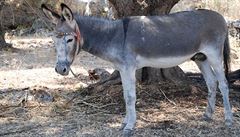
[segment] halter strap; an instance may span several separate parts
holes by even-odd
[[[77,44],[77,49],[76,52],[77,50],[76,54],[77,56],[80,52],[81,48],[81,35],[78,25],[76,25],[75,34],[76,32]]]

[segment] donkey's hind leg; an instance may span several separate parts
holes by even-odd
[[[228,83],[225,76],[224,69],[222,61],[222,57],[216,56],[218,54],[213,54],[209,56],[208,57],[209,63],[210,63],[212,67],[218,82],[218,86],[220,90],[222,95],[224,108],[225,120],[225,125],[227,126],[231,126],[233,121],[232,119],[233,115],[232,114],[232,110],[229,101],[229,90]]]
[[[199,68],[202,73],[203,77],[204,77],[208,90],[208,104],[206,110],[206,111],[203,116],[203,119],[206,120],[211,120],[212,118],[213,113],[215,109],[216,94],[217,82],[216,78],[210,65],[208,61],[209,60],[204,60],[206,61],[195,61],[195,62]]]

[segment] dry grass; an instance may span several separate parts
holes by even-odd
[[[30,100],[27,102],[23,102],[22,96],[34,89],[21,89],[17,90],[15,89],[0,93],[1,97],[0,122],[0,136],[56,136],[102,137],[106,137],[110,136],[114,137],[121,136],[121,131],[118,131],[124,113],[124,104],[122,99],[121,86],[115,86],[115,87],[103,92],[92,92],[87,95],[85,89],[80,89],[73,91],[54,90],[46,88],[41,88],[36,90],[43,90],[51,94],[54,98],[54,102],[40,102],[36,100]],[[189,89],[179,86],[164,83],[161,85],[153,85],[149,86],[145,85],[138,86],[138,93],[137,108],[138,118],[134,136],[138,137],[145,136],[220,136],[238,136],[240,127],[239,94],[233,93],[231,95],[234,113],[234,123],[233,128],[229,129],[225,128],[223,120],[223,107],[219,94],[214,119],[212,122],[201,121],[201,117],[205,109],[206,103],[206,90],[199,87],[202,84],[197,84],[191,85]],[[171,104],[163,95],[162,93],[158,91],[159,87],[163,90],[168,98],[176,103],[176,105]]]

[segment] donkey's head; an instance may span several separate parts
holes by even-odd
[[[79,28],[77,23],[73,16],[73,14],[70,8],[64,4],[61,4],[61,13],[60,15],[53,11],[48,8],[43,4],[42,6],[42,10],[47,18],[53,23],[55,24],[55,26],[53,38],[57,53],[57,61],[55,69],[57,73],[61,74],[62,75],[68,75],[70,68],[70,66],[74,60],[75,57],[79,52],[81,48],[81,42],[82,40]]]

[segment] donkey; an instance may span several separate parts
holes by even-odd
[[[70,8],[64,4],[61,4],[61,16],[44,5],[42,5],[42,9],[47,18],[56,25],[55,30],[55,34],[53,38],[57,53],[57,61],[55,69],[57,73],[64,75],[68,75],[71,65],[75,58],[79,53],[81,49],[105,60],[111,62],[120,73],[122,82],[126,107],[126,115],[123,121],[122,126],[124,136],[130,136],[131,132],[134,128],[136,121],[136,111],[135,107],[136,97],[136,82],[135,73],[137,69],[148,66],[149,67],[166,68],[176,66],[188,60],[192,60],[196,63],[203,75],[208,89],[208,102],[206,110],[203,117],[207,120],[211,119],[215,109],[216,91],[218,86],[221,92],[223,99],[225,119],[226,126],[232,126],[232,112],[229,100],[229,92],[228,83],[226,78],[224,72],[228,73],[229,54],[228,32],[226,23],[223,17],[219,14],[213,11],[207,10],[200,10],[180,12],[168,15],[158,16],[134,16],[116,20],[110,20],[93,17],[89,17],[73,14]]]

